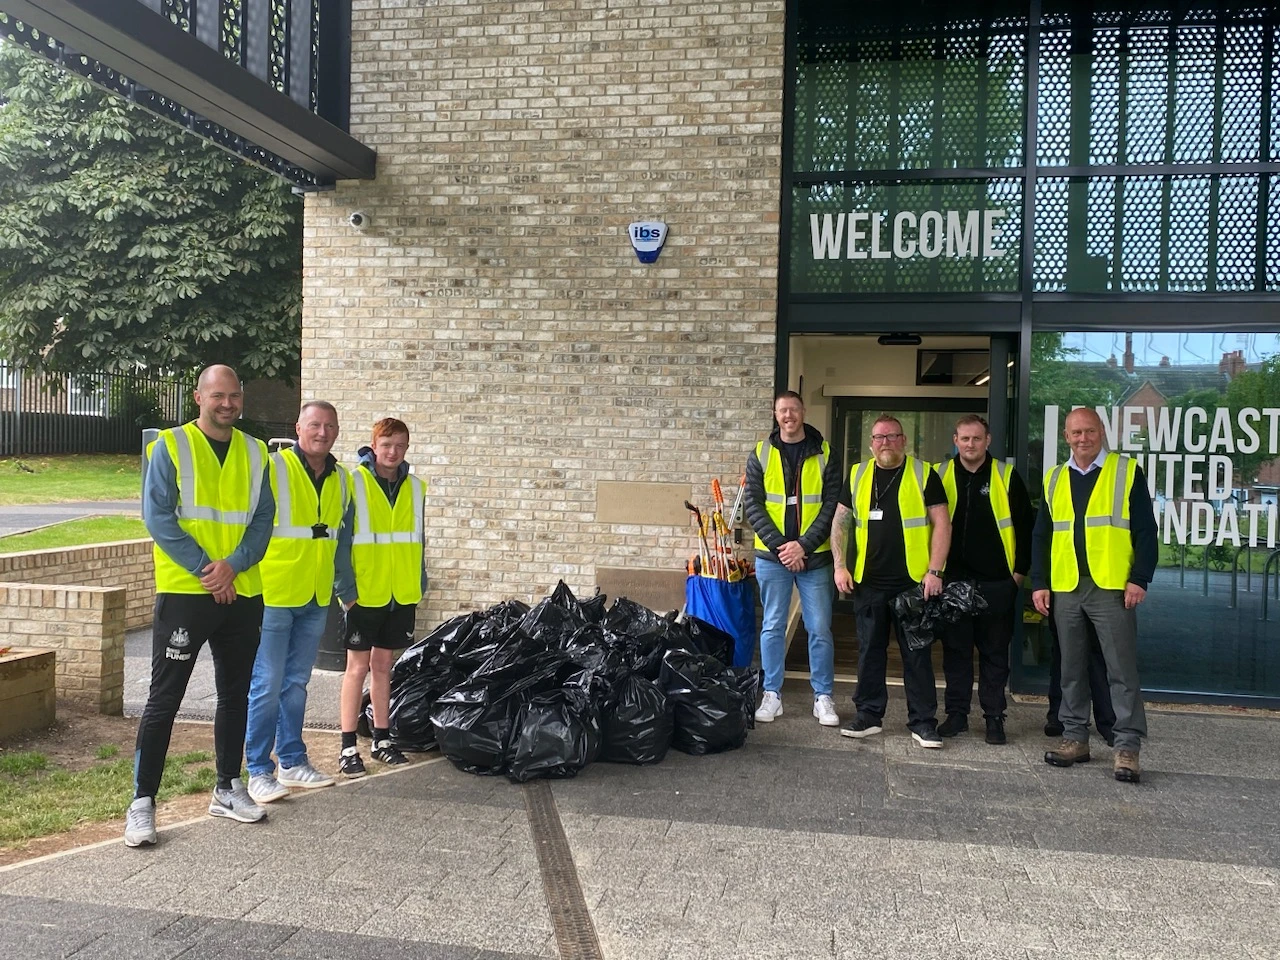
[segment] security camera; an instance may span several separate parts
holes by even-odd
[[[370,222],[369,216],[362,211],[354,211],[349,214],[347,219],[350,226],[358,230],[367,228]]]

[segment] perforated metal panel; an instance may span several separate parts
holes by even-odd
[[[796,104],[792,158],[796,171],[1005,167],[1022,164],[1025,124],[1026,18],[968,19],[940,2],[902,5],[858,5],[855,13],[829,9],[832,5],[804,5],[794,82]]]
[[[1263,252],[1266,276],[1260,277],[1258,215],[1262,177],[1254,175],[1228,176],[1161,177],[1041,178],[1037,183],[1037,222],[1035,258],[1035,290],[1051,292],[1193,292],[1276,290],[1276,262],[1280,257],[1280,210],[1270,201],[1265,227]],[[1072,217],[1072,201],[1083,198],[1083,218]],[[1274,196],[1275,177],[1268,188]]]
[[[1035,40],[1039,63],[1035,155],[1035,225],[1030,272],[1036,292],[1199,293],[1275,291],[1280,269],[1280,229],[1272,163],[1280,162],[1280,63],[1280,4],[1045,1]],[[1010,175],[1023,161],[1028,4],[998,5],[902,0],[896,5],[859,6],[856,14],[830,10],[830,3],[802,0],[796,50],[796,114],[792,142],[791,291],[804,294],[923,293],[1018,291],[1019,244],[1009,238],[1005,254],[996,258],[900,257],[869,259],[814,257],[810,215],[862,210],[892,220],[898,211],[1006,208],[1005,237],[1021,236],[1022,179]],[[888,171],[921,171],[919,182],[903,182]],[[823,172],[839,173],[831,182],[816,183]]]

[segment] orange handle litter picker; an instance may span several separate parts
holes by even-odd
[[[700,544],[699,564],[701,569],[701,576],[714,576],[711,572],[710,558],[711,552],[708,545],[705,533],[705,529],[700,510],[687,499],[683,504],[691,513],[695,525],[698,531]]]
[[[737,572],[737,565],[732,544],[729,535],[729,528],[724,516],[724,498],[722,489],[718,478],[713,478],[711,485],[715,507],[713,518],[717,535],[717,548],[722,560],[722,574],[725,579],[734,580],[740,578],[735,576]]]

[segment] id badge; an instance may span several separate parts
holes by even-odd
[[[869,520],[874,521],[883,520],[883,511],[880,509],[871,509],[868,514]]]
[[[786,498],[786,506],[794,506],[799,502],[795,496],[791,496]]]

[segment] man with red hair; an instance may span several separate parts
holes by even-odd
[[[373,713],[372,757],[383,764],[403,764],[407,760],[391,742],[389,712],[390,671],[396,652],[414,640],[415,610],[426,590],[424,502],[426,482],[412,475],[405,458],[409,442],[409,428],[397,418],[383,418],[373,426],[372,445],[359,449],[360,465],[352,471],[354,515],[351,555],[354,584],[345,579],[336,588],[346,610],[345,644],[348,656],[339,705],[342,734],[340,772],[349,779],[363,776],[366,772],[356,744],[356,732],[365,677],[371,675],[370,694]]]

